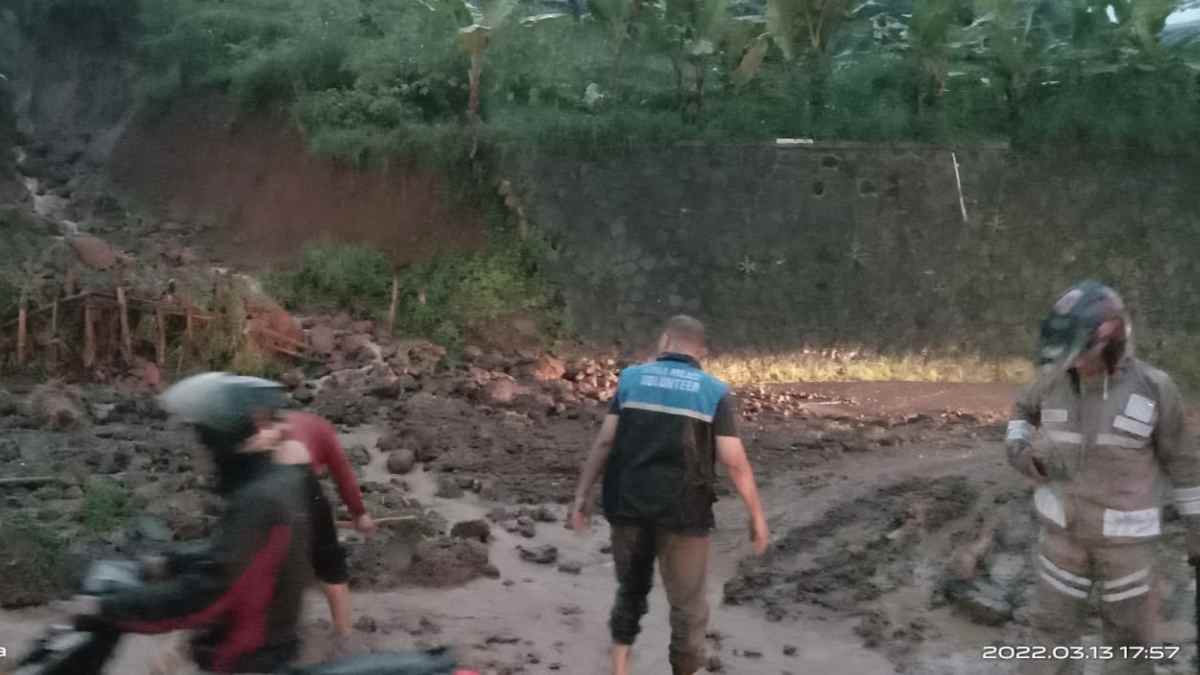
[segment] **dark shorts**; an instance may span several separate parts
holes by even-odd
[[[310,473],[309,480],[309,510],[312,535],[312,563],[317,579],[326,584],[343,584],[349,581],[349,573],[345,551],[339,542],[333,507],[324,494],[322,486],[316,476]]]

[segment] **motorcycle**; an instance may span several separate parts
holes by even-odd
[[[100,675],[116,648],[122,634],[114,629],[81,630],[71,625],[51,625],[35,642],[30,652],[17,663],[17,669],[10,675]],[[445,647],[431,650],[378,653],[350,657],[333,662],[289,668],[275,675],[479,675],[471,671],[458,670],[455,658]],[[97,561],[90,566],[81,585],[80,594],[102,596],[142,586],[141,565],[127,561]]]

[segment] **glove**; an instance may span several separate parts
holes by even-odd
[[[1049,480],[1049,472],[1044,463],[1037,457],[1031,444],[1023,441],[1010,441],[1005,444],[1009,463],[1018,471],[1024,475],[1038,482],[1045,482]]]

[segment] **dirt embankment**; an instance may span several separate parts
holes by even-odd
[[[114,185],[129,197],[176,220],[205,222],[215,226],[211,233],[214,250],[231,262],[255,265],[296,254],[305,243],[324,238],[368,243],[386,250],[399,263],[425,259],[437,253],[474,248],[484,243],[484,223],[478,212],[450,207],[441,175],[397,163],[384,170],[364,171],[310,154],[296,125],[282,113],[239,117],[228,102],[216,95],[177,102],[165,114],[130,125],[114,151],[109,168]]]

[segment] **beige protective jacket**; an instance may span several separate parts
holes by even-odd
[[[1020,469],[1022,453],[1031,453],[1045,467],[1051,479],[1038,487],[1033,498],[1042,522],[1061,528],[1077,539],[1115,544],[1149,541],[1161,535],[1160,495],[1170,494],[1193,530],[1200,522],[1200,454],[1185,429],[1183,399],[1168,374],[1127,355],[1112,374],[1082,383],[1069,372],[1031,385],[1019,398],[1007,434],[1010,461]]]

